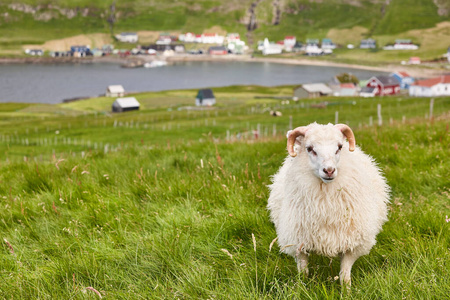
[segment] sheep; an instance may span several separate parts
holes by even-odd
[[[387,218],[390,189],[373,158],[366,154],[355,145],[355,137],[350,127],[344,124],[330,124],[324,125],[313,123],[309,125],[296,128],[287,133],[287,149],[289,154],[277,173],[272,177],[272,184],[268,186],[270,191],[267,207],[270,213],[270,217],[275,226],[281,251],[295,258],[299,272],[308,275],[307,263],[310,252],[330,257],[341,256],[340,283],[348,287],[351,285],[351,268],[358,258],[369,253],[376,242],[376,238]]]

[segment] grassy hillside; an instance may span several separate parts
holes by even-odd
[[[303,278],[297,274],[295,260],[280,253],[277,244],[272,244],[276,235],[265,208],[268,196],[267,185],[286,155],[284,135],[292,117],[294,126],[313,122],[333,122],[336,110],[342,122],[348,122],[354,129],[358,145],[378,161],[393,190],[389,219],[370,254],[358,260],[353,269],[353,287],[349,299],[445,298],[450,292],[449,262],[450,224],[445,219],[450,215],[448,181],[450,165],[448,159],[450,98],[435,98],[434,122],[424,118],[429,106],[428,99],[389,97],[368,100],[356,98],[332,99],[326,109],[312,108],[309,101],[284,104],[269,98],[255,100],[254,95],[283,93],[284,87],[274,90],[255,87],[232,87],[215,90],[221,108],[209,111],[179,111],[163,105],[160,99],[174,97],[192,97],[192,91],[177,91],[135,95],[146,103],[143,110],[139,112],[112,115],[103,111],[108,99],[94,99],[58,106],[45,107],[27,104],[8,104],[1,107],[0,149],[3,154],[0,164],[0,197],[3,208],[0,212],[2,245],[0,249],[0,294],[6,298],[97,298],[94,289],[107,299],[166,298],[195,299],[340,299],[342,290],[335,278],[339,272],[339,261],[312,255],[309,278]],[[369,126],[370,116],[376,124],[376,103],[382,103],[384,126]],[[268,117],[269,108],[283,111],[281,118]],[[253,137],[252,130],[259,128],[262,134],[258,140]]]
[[[324,38],[332,29],[349,29],[357,26],[366,29],[363,37],[375,35],[394,35],[415,29],[433,28],[439,22],[450,20],[450,8],[445,1],[421,0],[393,0],[388,3],[361,0],[355,1],[336,0],[330,1],[289,0],[283,1],[275,1],[263,0],[258,3],[254,10],[256,22],[256,29],[250,33],[254,42],[267,37],[277,41],[287,35],[295,35],[300,40],[304,41],[308,38]],[[41,44],[48,40],[64,38],[81,34],[101,33],[110,34],[108,19],[111,15],[110,7],[112,1],[97,0],[91,1],[61,1],[50,6],[48,1],[29,0],[25,1],[5,0],[0,5],[0,55],[17,55],[21,53],[21,46],[28,44]],[[217,25],[226,32],[238,32],[245,38],[250,17],[249,9],[253,1],[221,1],[154,1],[129,0],[116,1],[114,31],[118,33],[125,31],[168,31],[175,32],[192,31],[201,33]],[[276,13],[273,6],[279,2],[280,19],[278,24],[274,25]]]

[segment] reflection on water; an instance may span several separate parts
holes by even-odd
[[[92,64],[30,65],[0,65],[0,102],[24,102],[59,103],[64,99],[80,97],[96,96],[105,93],[107,85],[122,84],[127,92],[159,91],[163,90],[184,89],[254,84],[258,85],[269,86],[318,82],[329,82],[332,77],[343,72],[349,72],[361,79],[366,79],[381,72],[332,67],[304,66],[269,63],[213,62],[183,62],[165,67],[155,68],[143,68],[127,69],[115,64],[96,63]]]

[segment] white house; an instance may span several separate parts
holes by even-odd
[[[283,49],[284,45],[282,45],[274,43],[270,43],[268,39],[266,37],[263,43],[262,51],[263,55],[277,54],[281,54]]]
[[[285,50],[291,52],[296,43],[296,37],[294,36],[286,36],[284,40],[284,48]]]
[[[244,41],[238,40],[237,41],[231,42],[230,41],[227,45],[227,48],[231,53],[236,54],[243,54],[248,48],[245,43]]]
[[[241,41],[239,33],[231,33],[227,34],[226,38],[226,42],[229,44],[229,43],[233,43],[240,42]]]
[[[328,49],[332,49],[330,50],[336,49],[336,44],[333,43],[331,39],[327,38],[326,38],[322,39],[321,49],[322,48],[323,50]]]
[[[140,104],[135,97],[127,97],[125,98],[117,98],[115,102],[112,105],[112,111],[115,112],[122,112],[134,110],[139,110],[140,106]]]
[[[108,97],[123,97],[125,93],[125,91],[122,85],[111,85],[107,87],[106,94],[104,94]]]
[[[324,54],[324,51],[319,46],[319,40],[317,39],[308,39],[306,43],[305,52],[305,54],[312,56],[320,55]]]
[[[194,40],[195,43],[202,43],[203,41],[203,35],[199,34],[196,34]]]
[[[138,41],[138,37],[137,33],[129,32],[123,32],[120,34],[115,36],[120,42],[137,43]]]
[[[419,46],[412,43],[411,40],[407,39],[397,39],[394,45],[389,45],[382,48],[385,50],[416,50],[420,47]]]
[[[156,42],[157,45],[167,45],[171,44],[172,40],[172,37],[168,34],[160,34],[157,41]]]
[[[360,44],[360,48],[363,49],[375,49],[376,47],[376,41],[374,39],[368,38],[370,39],[365,39],[361,40]]]
[[[224,43],[225,37],[217,34],[218,33],[205,33],[203,34],[202,35],[202,41],[200,42],[207,44],[216,44],[221,45]]]
[[[314,44],[307,44],[305,48],[305,54],[312,56],[320,55],[324,54],[324,52],[318,45]]]
[[[191,32],[186,32],[188,33],[180,34],[178,38],[179,40],[180,41],[188,43],[194,43],[195,41],[196,36],[195,34]]]
[[[438,77],[422,80],[417,81],[409,87],[409,95],[412,96],[423,97],[446,96],[450,96],[450,75],[443,75]]]

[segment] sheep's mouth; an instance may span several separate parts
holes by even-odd
[[[322,181],[324,181],[326,183],[330,182],[334,180],[334,177],[321,177]]]

